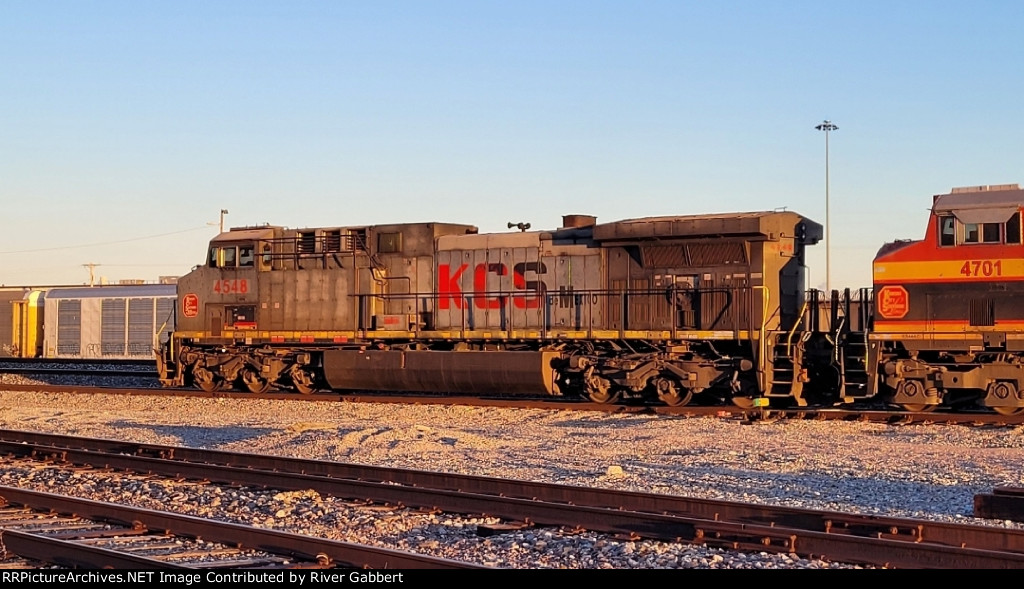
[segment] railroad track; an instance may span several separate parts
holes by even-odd
[[[146,359],[138,358],[131,359],[85,358],[31,358],[9,357],[0,357],[0,366],[31,366],[50,365],[73,366],[89,365],[94,366],[131,366],[156,369],[156,361],[151,358]]]
[[[86,376],[103,378],[116,377],[128,377],[157,378],[156,370],[118,369],[107,370],[79,368],[31,368],[15,367],[13,368],[0,368],[0,374],[55,376]]]
[[[102,378],[119,377],[157,378],[157,374],[155,360],[123,360],[65,359],[15,358],[0,358],[0,374],[52,376],[86,376]]]
[[[932,423],[1015,426],[1024,424],[1024,414],[1008,416],[986,411],[951,412],[946,410],[911,412],[901,409],[871,408],[837,408],[749,409],[731,405],[713,406],[688,405],[679,407],[639,404],[607,405],[582,400],[564,400],[556,398],[490,397],[451,395],[323,391],[308,395],[285,391],[260,393],[226,390],[208,392],[195,389],[134,388],[57,384],[2,384],[0,389],[54,392],[204,397],[221,398],[258,398],[265,399],[413,404],[452,404],[471,406],[585,410],[619,413],[647,413],[684,416],[740,417],[752,421],[763,421],[788,418],[834,420],[858,420],[879,422]],[[157,378],[156,362],[149,359],[91,359],[69,358],[54,359],[0,357],[0,374],[110,378]]]
[[[755,505],[742,503],[418,471],[105,440],[81,438],[5,430],[0,432],[0,450],[10,456],[80,465],[285,490],[311,489],[338,497],[455,513],[485,514],[503,519],[502,524],[479,527],[478,534],[497,534],[533,526],[558,526],[612,534],[620,538],[640,538],[697,543],[729,549],[784,553],[886,567],[938,568],[1024,568],[1024,531],[982,526]]]
[[[525,400],[521,398],[386,394],[366,394],[335,392],[323,392],[307,395],[292,393],[253,393],[229,391],[206,392],[194,389],[130,388],[70,384],[0,384],[0,390],[79,394],[107,394],[127,396],[155,396],[310,401],[358,402],[384,404],[408,404],[453,405],[526,409],[594,411],[612,413],[652,414],[689,417],[716,417],[741,419],[750,422],[767,422],[783,419],[803,419],[849,421],[866,421],[882,423],[931,423],[957,425],[1002,426],[1010,427],[1024,424],[1024,415],[1006,416],[992,413],[970,412],[957,413],[937,412],[908,412],[900,410],[860,410],[829,408],[817,409],[747,409],[732,406],[691,406],[677,407],[642,405],[611,405],[588,402],[550,399]],[[89,371],[88,375],[96,375],[97,371]]]
[[[0,533],[4,556],[13,554],[22,558],[72,568],[160,569],[299,568],[477,568],[466,563],[381,548],[359,545],[165,512],[0,486]]]

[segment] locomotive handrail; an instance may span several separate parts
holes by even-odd
[[[262,251],[258,254],[269,263],[276,261],[291,261],[297,264],[300,260],[319,259],[326,268],[328,257],[334,257],[340,268],[341,262],[336,256],[343,253],[346,258],[353,257],[358,254],[364,255],[368,253],[365,236],[355,233],[333,234],[329,233],[319,234],[310,234],[299,231],[295,235],[260,239],[261,243],[270,244],[270,251]]]
[[[792,338],[801,322],[801,320],[809,307],[809,300],[805,296],[804,304],[787,336],[786,347],[787,358],[791,352]]]
[[[765,347],[766,327],[768,316],[768,310],[770,306],[770,290],[765,285],[754,285],[751,290],[759,290],[763,291],[762,304],[761,324],[758,332],[757,365],[758,378],[760,379],[759,386],[764,389],[765,381],[765,355],[766,357]]]
[[[586,330],[589,337],[600,327],[595,326],[594,310],[603,300],[609,313],[614,309],[606,304],[618,297],[619,308],[616,328],[611,326],[611,317],[605,318],[610,328],[618,330],[621,338],[629,330],[641,330],[670,331],[673,339],[683,330],[717,330],[728,329],[739,335],[745,322],[753,319],[753,287],[721,287],[680,289],[674,285],[668,288],[610,289],[574,289],[555,292],[516,289],[462,291],[456,294],[439,292],[367,293],[349,295],[359,300],[372,299],[385,302],[412,300],[415,311],[395,311],[416,315],[429,311],[436,317],[445,297],[458,311],[458,330],[462,336],[467,330],[475,330],[475,311],[498,311],[501,316],[499,329],[511,331],[516,327],[517,317],[535,315],[536,323],[530,327],[547,331],[552,329],[551,318],[553,306],[588,307],[586,313],[577,312],[575,318],[566,328],[574,331]],[[631,324],[635,319],[630,318],[630,298],[645,297],[661,300],[661,312],[667,314],[662,324],[652,323],[648,328]],[[677,293],[691,294],[690,305],[681,308]],[[684,316],[677,315],[683,308],[693,314],[692,323],[688,327]],[[421,331],[424,323],[422,316],[411,324],[411,331]],[[359,329],[369,329],[369,317],[361,314]],[[701,296],[724,295],[723,299],[702,302]],[[361,308],[371,314],[378,314],[371,305],[361,304]],[[768,308],[762,310],[762,319],[766,329]],[[434,307],[428,311],[423,301],[431,301]],[[479,300],[487,300],[488,308],[479,307]],[[720,324],[724,320],[729,321],[729,326]],[[517,301],[526,301],[519,307]],[[751,324],[751,331],[757,328]]]

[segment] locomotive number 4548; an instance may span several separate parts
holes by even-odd
[[[249,292],[248,282],[247,279],[226,279],[213,282],[213,292],[223,294],[244,294]]]

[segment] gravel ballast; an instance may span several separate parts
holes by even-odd
[[[1024,486],[1024,428],[886,424],[836,421],[785,421],[744,423],[731,419],[450,406],[68,394],[0,391],[0,427],[62,434],[530,480],[779,505],[1013,527],[1019,523],[973,519],[973,496],[997,486]],[[632,568],[824,568],[844,565],[783,555],[748,554],[654,541],[622,541],[599,534],[568,534],[556,529],[540,528],[482,538],[474,531],[483,518],[368,509],[310,491],[286,493],[157,481],[124,475],[12,465],[3,468],[0,484],[138,505],[446,557],[499,567]]]

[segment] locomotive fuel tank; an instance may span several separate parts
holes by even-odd
[[[499,353],[491,351],[394,351],[372,350],[328,350],[323,353],[324,377],[332,389],[344,390],[415,391],[445,393],[454,391],[478,395],[520,395],[533,396],[557,394],[555,363],[560,360],[562,354],[555,352],[510,351]]]

